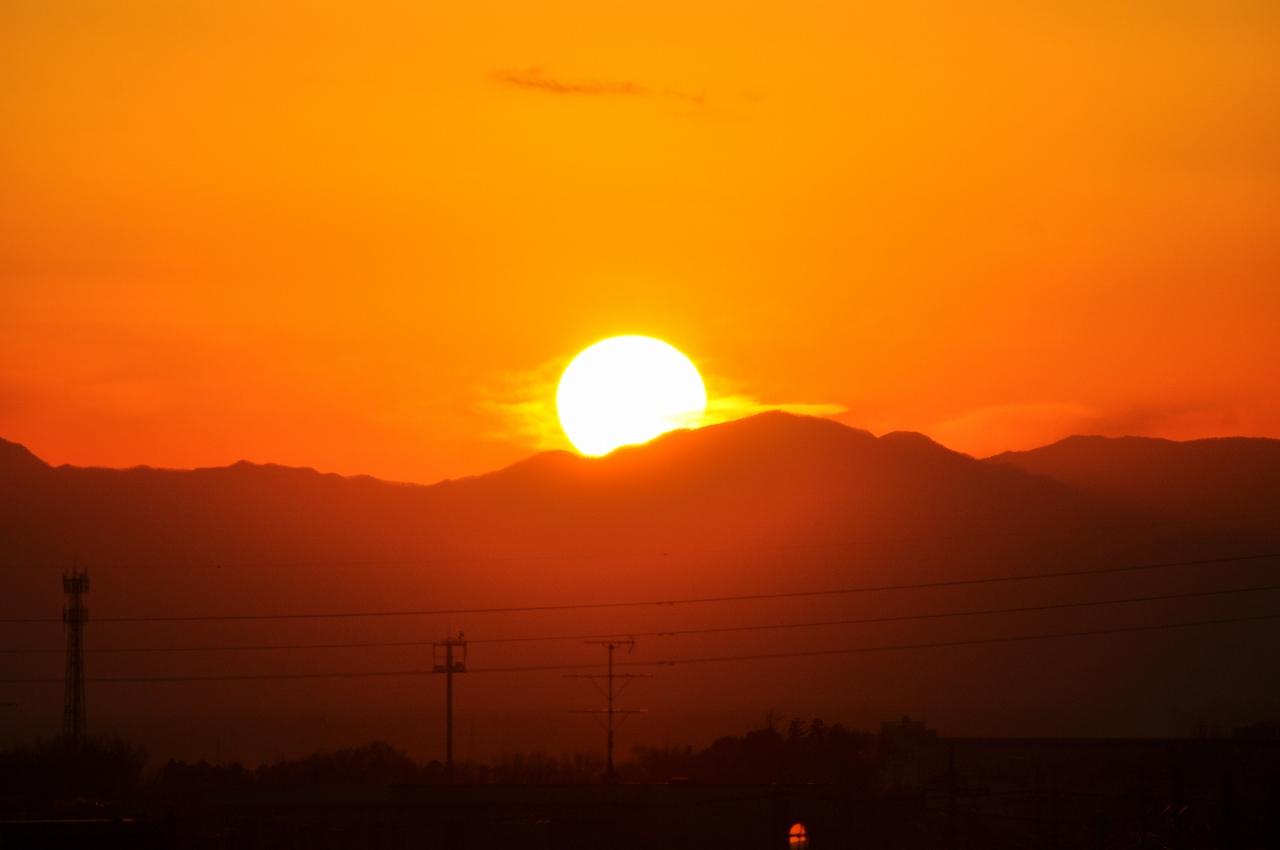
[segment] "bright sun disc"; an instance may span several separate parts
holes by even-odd
[[[557,390],[557,410],[562,427],[572,444],[585,455],[603,455],[622,445],[642,443],[672,429],[697,427],[706,408],[706,391],[694,363],[675,348],[660,340],[641,336],[624,336],[607,339],[582,351],[565,369]]]

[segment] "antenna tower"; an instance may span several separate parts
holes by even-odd
[[[607,674],[569,674],[567,678],[583,678],[591,680],[607,701],[607,708],[600,709],[571,710],[570,713],[593,714],[599,721],[600,715],[604,715],[603,724],[607,733],[606,758],[606,767],[602,779],[607,784],[616,784],[619,780],[615,767],[613,755],[616,723],[615,716],[646,713],[648,709],[631,709],[627,710],[615,708],[615,698],[637,678],[650,678],[651,674],[625,674],[615,673],[613,657],[616,649],[626,647],[629,652],[634,649],[635,643],[633,637],[626,640],[587,641],[587,643],[604,647],[607,651],[608,659]],[[618,679],[623,680],[622,684],[615,688],[615,683]],[[599,683],[602,678],[607,683],[603,686]]]
[[[463,633],[459,631],[457,639],[447,635],[443,641],[433,642],[433,673],[443,673],[446,678],[446,777],[452,778],[453,770],[453,673],[466,673],[466,643]],[[460,650],[460,655],[455,658],[455,650]]]
[[[88,619],[88,609],[84,606],[82,596],[89,592],[89,572],[74,569],[69,573],[64,573],[63,580],[64,593],[68,596],[68,603],[63,612],[63,620],[67,633],[67,645],[63,734],[66,739],[77,746],[86,738],[85,683],[83,656],[83,632]]]

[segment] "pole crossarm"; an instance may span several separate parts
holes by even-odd
[[[69,602],[63,610],[63,620],[67,635],[63,734],[68,741],[77,745],[83,742],[87,734],[87,725],[85,705],[85,681],[83,636],[89,613],[83,602],[83,595],[89,592],[89,572],[75,569],[63,573],[63,588]]]
[[[629,652],[634,649],[635,639],[630,637],[626,640],[588,640],[587,644],[601,646],[607,650],[607,673],[566,674],[566,678],[578,678],[590,680],[607,700],[607,707],[602,709],[569,710],[575,714],[591,714],[599,720],[602,714],[607,735],[606,748],[606,767],[602,779],[605,783],[613,784],[619,781],[614,762],[615,716],[647,713],[647,709],[619,709],[615,707],[615,699],[633,680],[640,678],[652,678],[652,674],[620,674],[614,672],[614,651],[625,646]],[[615,680],[623,680],[621,687],[615,688]],[[603,680],[608,684],[602,688],[599,680]]]
[[[459,632],[456,638],[449,635],[442,641],[433,642],[433,674],[444,674],[446,678],[446,759],[445,763],[446,777],[451,779],[453,772],[453,674],[466,672],[466,656],[467,644],[463,633]]]

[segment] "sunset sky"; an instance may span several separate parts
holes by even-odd
[[[422,482],[491,470],[544,448],[568,446],[552,422],[555,380],[573,354],[607,336],[642,333],[670,342],[698,364],[718,419],[781,405],[875,431],[916,430],[976,456],[1039,445],[1073,433],[1280,437],[1280,11],[1276,2],[696,2],[203,2],[105,3],[13,0],[0,5],[0,433],[55,463],[194,467],[247,459]]]

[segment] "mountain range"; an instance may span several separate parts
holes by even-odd
[[[1075,437],[1035,450],[975,460],[914,433],[871,434],[827,420],[775,412],[691,431],[680,431],[597,458],[547,451],[493,473],[426,486],[243,462],[224,468],[181,470],[50,467],[19,445],[0,441],[0,617],[46,622],[0,624],[12,653],[0,657],[8,681],[61,677],[60,572],[75,565],[91,571],[89,657],[93,718],[162,749],[203,754],[212,736],[248,758],[370,737],[397,737],[430,755],[438,746],[436,683],[423,676],[254,681],[98,683],[96,679],[410,671],[430,667],[430,641],[463,628],[473,669],[596,664],[604,655],[581,636],[637,634],[629,662],[748,656],[789,656],[634,668],[657,676],[630,691],[652,710],[632,731],[638,742],[689,740],[757,721],[769,709],[865,725],[903,714],[921,715],[951,734],[1166,734],[1273,719],[1280,710],[1276,620],[1156,629],[1167,624],[1266,616],[1280,611],[1275,585],[1277,559],[1221,560],[1280,551],[1280,440],[1235,438],[1178,442],[1145,438]],[[559,672],[529,671],[468,677],[470,744],[475,751],[589,746],[593,734],[563,710],[593,701],[592,690],[570,688]],[[56,729],[62,689],[51,682],[7,685],[21,704],[13,735]],[[595,605],[708,597],[770,597],[672,605],[403,615],[392,612]],[[318,613],[383,616],[244,620],[122,621],[116,618],[309,615]],[[324,643],[330,648],[162,651],[177,646],[293,646]],[[1023,640],[1006,639],[1084,630],[1102,634]],[[828,593],[884,585],[934,585],[894,590]]]

